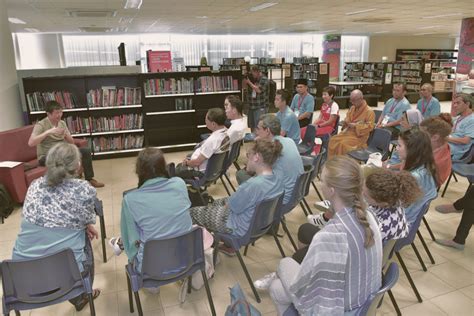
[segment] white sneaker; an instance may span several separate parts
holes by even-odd
[[[317,202],[316,201],[314,205],[317,210],[324,212],[331,209],[331,205],[330,201],[326,200],[322,200],[324,201]]]
[[[264,276],[264,277],[258,280],[254,281],[254,285],[257,289],[264,290],[268,290],[273,280],[275,280],[277,277],[276,272],[274,272]]]
[[[157,295],[156,294],[160,293],[160,287],[153,287],[151,288],[144,288],[145,290],[151,294]]]
[[[112,237],[108,242],[109,246],[113,249],[115,255],[118,256],[123,252],[123,244],[120,237]]]
[[[307,218],[308,223],[312,224],[320,228],[322,228],[329,222],[325,220],[323,216],[324,213],[320,213],[319,215],[308,215]]]

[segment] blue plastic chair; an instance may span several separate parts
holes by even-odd
[[[6,260],[2,262],[0,271],[2,277],[3,297],[2,302],[4,315],[8,315],[13,309],[18,316],[18,311],[34,309],[57,304],[77,297],[82,294],[87,293],[89,301],[91,315],[95,315],[95,310],[92,293],[92,284],[89,276],[82,277],[80,272],[72,250],[68,248],[58,252],[33,259],[23,260]]]
[[[240,155],[240,150],[242,143],[242,141],[238,141],[233,144],[232,145],[230,151],[227,152],[227,155],[225,159],[223,164],[222,173],[220,177],[221,181],[223,184],[226,191],[229,196],[231,195],[230,191],[224,181],[224,177],[226,179],[230,186],[233,191],[235,192],[236,190],[231,181],[227,175],[227,171],[233,163],[235,167],[236,165],[237,170],[241,170],[237,163],[237,161]]]
[[[389,130],[380,128],[375,128],[372,135],[368,141],[368,147],[364,149],[360,149],[349,152],[348,155],[353,158],[359,161],[365,162],[369,159],[369,155],[373,153],[378,152],[382,154],[383,160],[387,157],[389,153],[389,149],[391,138],[391,133]]]
[[[140,288],[154,288],[178,281],[187,277],[191,278],[193,273],[200,270],[202,274],[203,279],[212,314],[216,314],[205,270],[205,262],[203,244],[203,237],[201,228],[195,227],[191,231],[179,236],[167,239],[153,240],[149,240],[145,243],[143,257],[141,272],[136,271],[132,263],[125,265],[128,288],[130,312],[134,313],[132,293],[134,293],[138,314],[143,315],[139,294],[138,292]],[[188,287],[188,294],[191,290],[191,280],[189,280]]]
[[[300,155],[310,155],[313,151],[315,144],[314,139],[315,141],[316,135],[316,128],[314,125],[310,124],[308,125],[307,125],[305,134],[303,139],[301,143],[297,145],[298,150]]]
[[[459,160],[453,160],[452,163],[452,168],[451,173],[447,181],[443,191],[441,197],[444,197],[451,179],[456,174],[467,177],[471,176],[472,178],[472,170],[470,173],[469,170],[465,168],[467,167],[461,167],[461,165],[464,165],[469,164],[473,161],[474,157],[474,142],[471,146],[470,150]],[[472,183],[472,180],[469,182]],[[458,172],[454,171],[457,170]]]
[[[245,235],[241,237],[236,236],[231,234],[215,232],[215,236],[214,240],[216,247],[214,247],[214,262],[216,262],[219,248],[217,246],[219,241],[223,241],[235,251],[244,272],[258,303],[262,302],[255,288],[252,280],[240,253],[240,248],[243,246],[247,246],[244,253],[245,255],[249,244],[253,243],[272,229],[273,224],[277,215],[279,205],[280,205],[283,197],[283,193],[281,194],[270,198],[260,202],[257,206],[253,215],[249,229]],[[275,231],[272,231],[273,237],[280,251],[282,251],[282,248]]]
[[[94,209],[97,216],[99,216],[100,229],[101,233],[101,241],[103,256],[103,262],[105,263],[107,262],[106,245],[106,240],[107,236],[106,235],[105,222],[103,209],[103,205],[102,201],[96,198],[95,201],[95,207]]]

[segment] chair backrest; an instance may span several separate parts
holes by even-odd
[[[240,140],[231,145],[231,149],[227,153],[223,166],[223,168],[222,172],[225,173],[230,166],[237,160],[240,154],[240,149],[242,144],[242,140]]]
[[[321,152],[320,153],[314,156],[301,156],[302,161],[304,166],[312,165],[313,169],[310,175],[309,180],[309,181],[313,181],[317,176],[319,172],[319,168],[321,163],[322,155],[325,153]]]
[[[386,267],[389,261],[392,256],[395,244],[396,244],[396,239],[391,239],[387,241],[386,241],[384,245],[383,246],[382,268],[383,271],[385,267]]]
[[[474,143],[473,143],[468,151],[458,160],[453,160],[453,163],[472,163],[472,162],[474,155]]]
[[[304,181],[305,185],[304,186],[304,190],[303,197],[306,197],[309,193],[311,182],[316,176],[316,165],[318,161],[318,156],[312,156],[308,157],[311,159],[303,159],[302,155],[303,165],[306,172],[310,169],[311,169],[309,173],[304,173],[305,177],[303,181]]]
[[[2,281],[4,300],[4,306],[8,311],[3,310],[5,314],[14,309],[29,309],[55,304],[75,297],[68,294],[74,291],[76,296],[86,291],[83,282],[81,275],[72,250],[68,248],[58,252],[33,259],[23,260],[6,260],[2,262],[1,267]]]
[[[221,153],[216,153],[211,156],[208,160],[207,166],[203,176],[199,180],[199,186],[207,186],[215,182],[221,175],[223,171],[224,163],[228,152],[223,152]]]
[[[382,156],[388,154],[391,138],[391,133],[389,130],[381,128],[375,128],[372,136],[368,144],[368,148],[378,152],[382,153]]]
[[[340,119],[340,115],[337,115],[336,120],[333,131],[332,130],[331,136],[337,135],[338,134]]]
[[[411,244],[414,240],[416,236],[416,232],[417,232],[421,223],[421,221],[423,217],[428,210],[430,206],[431,200],[428,200],[428,201],[421,205],[414,222],[413,223],[410,227],[409,232],[409,234],[404,238],[398,239],[395,244],[394,249],[395,252],[397,252],[405,246]]]
[[[357,311],[356,315],[372,316],[376,316],[376,311],[382,299],[384,294],[389,290],[397,283],[399,276],[399,269],[397,263],[391,263],[385,274],[382,279],[382,285],[380,289],[374,293],[372,293],[366,301]]]
[[[297,179],[293,188],[293,193],[292,191],[291,197],[287,204],[282,204],[280,208],[280,217],[289,212],[295,207],[299,204],[299,203],[304,197],[306,193],[306,185],[309,185],[308,181],[311,174],[314,168],[311,166],[304,168],[306,169]]]
[[[375,118],[375,123],[377,123],[383,111],[381,110],[374,110]]]
[[[308,125],[307,125],[305,134],[303,139],[302,142],[304,144],[311,147],[312,149],[314,146],[314,142],[316,135],[316,128],[314,125],[310,124]]]
[[[157,281],[161,281],[165,284],[181,279],[204,267],[205,263],[204,256],[202,228],[196,227],[184,234],[175,237],[164,239],[158,239],[145,241],[142,265],[142,278],[145,283],[147,279]]]

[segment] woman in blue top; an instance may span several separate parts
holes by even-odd
[[[194,223],[204,227],[213,232],[229,233],[240,237],[245,235],[250,227],[252,217],[255,211],[256,206],[263,200],[278,196],[283,193],[283,187],[281,182],[272,170],[272,166],[280,155],[282,150],[282,144],[277,140],[258,139],[247,152],[248,161],[247,166],[247,171],[257,174],[240,185],[237,191],[228,198],[219,199],[207,206],[198,207],[194,207],[189,210]],[[231,250],[224,247],[219,248],[225,253],[230,255],[234,254]]]
[[[408,171],[414,176],[423,192],[423,196],[405,209],[405,214],[410,228],[415,220],[422,205],[426,202],[432,200],[437,197],[436,174],[436,168],[434,160],[430,137],[427,133],[415,128],[413,129],[404,131],[399,135],[397,148],[403,167],[400,169]]]
[[[130,262],[133,262],[137,271],[141,271],[144,245],[147,240],[170,238],[183,234],[191,230],[192,224],[188,210],[191,205],[185,183],[181,178],[175,177],[169,178],[163,153],[159,148],[146,148],[139,153],[136,164],[136,173],[138,177],[138,188],[129,191],[124,194],[121,213],[121,238],[112,238],[110,242],[114,249],[116,255],[120,254],[120,245],[123,241],[123,247]]]
[[[93,225],[96,217],[94,208],[96,196],[96,191],[87,181],[76,178],[80,168],[81,156],[79,150],[75,145],[67,143],[59,143],[49,150],[45,162],[47,169],[46,175],[33,181],[28,189],[22,211],[23,219],[21,223],[21,229],[14,246],[12,258],[16,260],[21,259],[31,259],[69,248],[73,251],[78,266],[83,275],[89,275],[92,281],[94,277],[94,261],[90,240],[99,236]],[[78,312],[82,310],[89,301],[86,293],[70,300]],[[94,299],[100,294],[100,290],[96,289],[92,292]]]

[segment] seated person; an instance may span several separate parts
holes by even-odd
[[[293,98],[290,107],[297,117],[299,122],[300,128],[305,127],[311,123],[311,118],[314,111],[314,106],[315,102],[314,98],[308,91],[308,81],[305,79],[298,79],[297,82],[296,89],[297,93]]]
[[[257,135],[257,139],[278,140],[282,146],[282,150],[281,154],[272,166],[274,174],[276,175],[283,184],[285,192],[283,204],[287,204],[290,199],[297,179],[304,171],[302,160],[294,141],[280,135],[281,129],[280,121],[275,115],[269,114],[265,114],[259,120],[256,131]],[[237,181],[240,184],[252,177],[248,170],[241,169],[236,174]]]
[[[420,129],[428,133],[430,137],[437,174],[436,181],[437,186],[440,187],[447,179],[451,173],[452,163],[450,148],[447,141],[447,137],[451,134],[452,127],[450,119],[448,122],[439,116],[433,116],[425,119],[420,125]]]
[[[365,100],[361,91],[356,89],[351,92],[350,99],[352,105],[347,114],[342,127],[342,132],[330,138],[328,146],[328,159],[336,155],[343,155],[348,152],[366,147],[368,138],[371,131],[373,130],[374,126],[375,115],[372,109],[370,109]]]
[[[432,96],[433,87],[430,83],[426,83],[421,86],[420,93],[420,98],[417,103],[417,108],[425,119],[434,116],[438,116],[440,113],[440,103],[438,99]]]
[[[286,90],[277,90],[274,103],[276,108],[279,110],[276,114],[277,118],[279,119],[281,124],[281,128],[280,135],[291,139],[297,144],[301,143],[300,132],[300,128],[297,117],[293,111],[288,107],[287,102],[289,101],[290,95]]]
[[[55,253],[69,247],[73,252],[80,271],[84,276],[89,275],[93,282],[94,276],[94,262],[92,249],[90,241],[94,238],[98,238],[98,233],[93,226],[96,218],[95,208],[96,190],[86,181],[77,178],[77,173],[80,168],[80,152],[76,146],[65,142],[60,142],[50,148],[47,153],[46,160],[47,174],[33,181],[28,189],[22,211],[23,218],[21,224],[21,228],[14,246],[12,260],[29,259]],[[88,302],[88,295],[85,293],[70,300],[78,312],[82,310]],[[96,289],[92,291],[94,299],[100,294],[100,290]]]
[[[257,174],[238,187],[237,191],[228,198],[219,199],[206,206],[191,207],[190,212],[194,224],[202,226],[212,232],[228,233],[241,237],[245,235],[249,229],[253,215],[257,206],[261,201],[275,197],[283,193],[282,183],[272,171],[272,166],[281,154],[282,150],[282,144],[277,140],[257,139],[253,145],[247,152],[248,159],[247,166],[247,171]],[[233,255],[233,250],[223,246],[220,248],[225,254]]]
[[[451,135],[447,138],[451,151],[453,160],[458,160],[462,158],[466,152],[470,150],[474,136],[474,116],[472,112],[473,97],[467,94],[462,93],[457,95],[453,102],[453,110],[457,116],[457,117],[453,123],[454,124]]]
[[[243,117],[243,104],[239,97],[234,95],[230,95],[226,97],[224,104],[225,110],[225,114],[227,118],[231,124],[227,131],[227,135],[229,136],[230,144],[231,145],[238,141],[243,140],[245,133],[246,128],[247,130],[247,125]]]
[[[386,128],[392,132],[392,139],[397,139],[401,128],[400,123],[402,118],[402,114],[406,111],[411,109],[409,101],[405,98],[406,88],[405,84],[399,83],[395,83],[393,87],[392,93],[393,97],[387,101],[385,105],[382,113],[376,125],[377,128]]]
[[[330,134],[338,127],[336,126],[337,118],[339,115],[339,107],[337,103],[333,99],[335,95],[335,89],[332,85],[324,88],[322,93],[323,103],[321,107],[320,113],[319,117],[312,124],[316,126],[316,136],[322,136],[328,134]]]
[[[191,205],[185,182],[177,177],[169,178],[163,153],[160,149],[150,147],[141,151],[137,158],[135,171],[138,177],[138,187],[125,193],[122,203],[121,216],[121,238],[114,237],[108,242],[114,249],[115,254],[119,256],[124,248],[129,261],[133,263],[136,270],[141,272],[144,246],[145,242],[152,239],[160,239],[171,238],[186,233],[192,229],[192,222],[188,210]]]
[[[60,104],[55,101],[48,101],[45,106],[47,117],[37,122],[34,127],[33,131],[28,141],[28,145],[31,147],[37,146],[37,155],[39,164],[43,166],[45,165],[46,156],[49,150],[57,143],[66,143],[74,144],[74,141],[67,127],[66,123],[62,120],[63,110]],[[90,148],[78,148],[82,156],[82,165],[84,173],[84,178],[93,186],[97,188],[105,186],[103,184],[94,179],[94,173]]]
[[[368,212],[362,195],[363,175],[358,163],[349,157],[339,156],[327,161],[322,171],[323,193],[326,198],[331,201],[335,214],[332,220],[313,237],[306,255],[300,264],[293,259],[288,257],[281,260],[276,273],[272,277],[267,277],[270,295],[277,309],[278,315],[282,315],[292,303],[301,315],[325,315],[330,314],[341,315],[345,312],[350,312],[362,306],[370,295],[380,289],[381,283],[382,255],[382,243],[380,230],[374,215]]]
[[[423,121],[423,117],[420,112],[416,109],[410,109],[404,112],[403,112],[400,123],[400,129],[403,130],[407,130],[412,128],[413,127],[419,127],[420,123]]]
[[[224,125],[226,119],[224,110],[220,108],[210,108],[207,113],[205,120],[207,128],[212,131],[211,135],[197,146],[191,155],[183,160],[184,161],[176,166],[175,175],[184,179],[191,179],[202,176],[206,169],[208,159],[214,154],[228,151],[230,147],[229,137],[227,134],[227,130]]]

